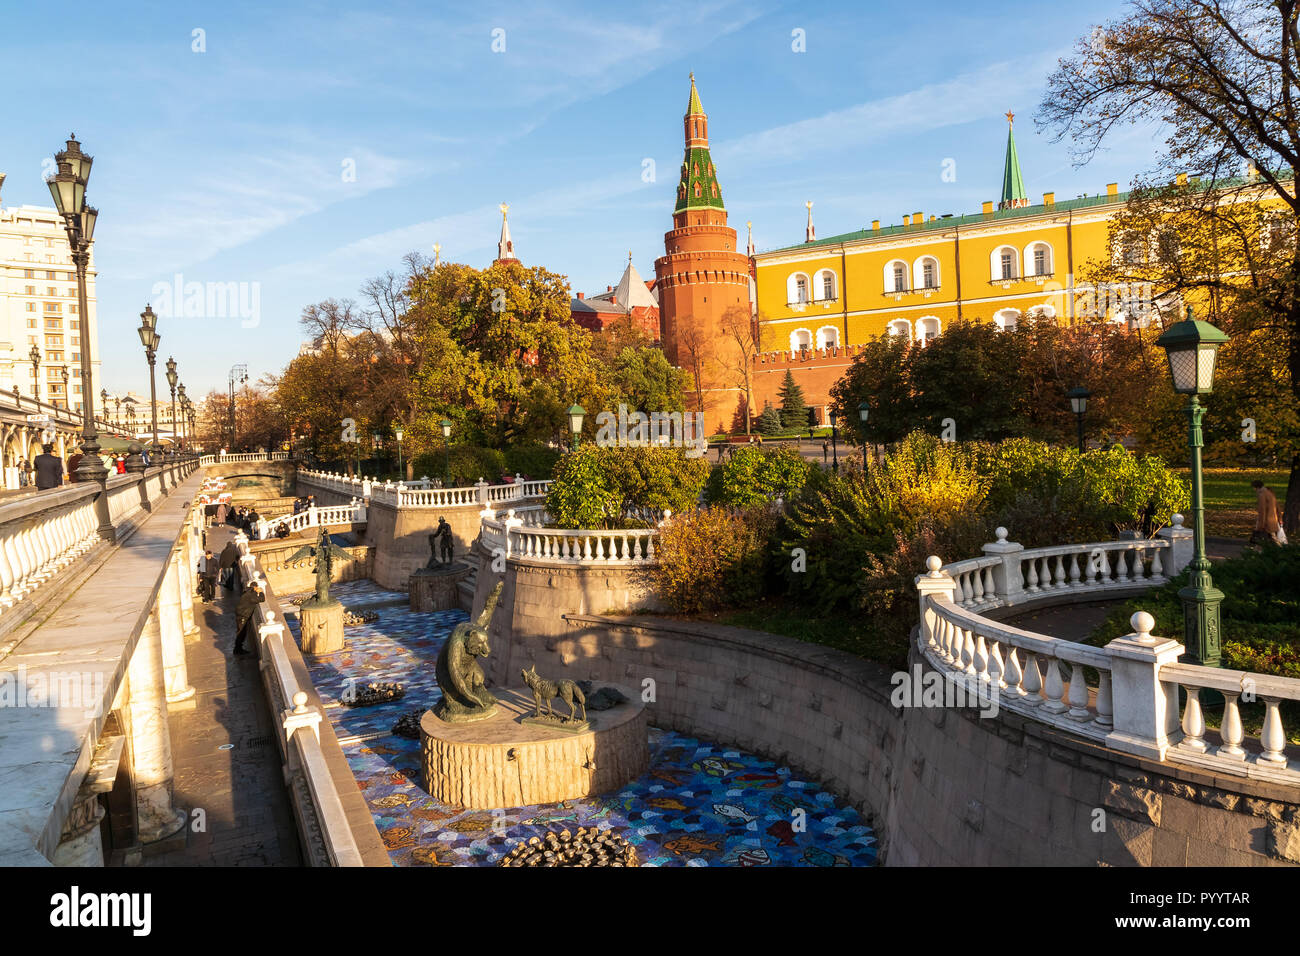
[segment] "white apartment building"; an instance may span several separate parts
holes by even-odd
[[[0,194],[0,397],[17,387],[24,396],[38,395],[42,400],[80,413],[82,407],[80,321],[89,321],[90,360],[94,383],[100,382],[100,356],[97,337],[94,246],[92,242],[87,280],[88,316],[79,316],[75,269],[63,224],[54,208],[38,206],[5,207]],[[35,377],[30,354],[33,345],[40,351],[39,379]],[[66,393],[63,375],[64,368],[68,374]],[[6,177],[0,172],[0,191]]]

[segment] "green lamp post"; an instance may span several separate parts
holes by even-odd
[[[572,448],[576,449],[582,429],[585,410],[582,406],[575,404],[569,408],[567,413],[569,418],[570,426],[573,437]]]
[[[863,465],[864,473],[867,468],[868,443],[868,438],[866,432],[870,409],[869,402],[864,401],[859,404],[858,409],[859,416],[863,432]]]
[[[1080,386],[1066,392],[1066,397],[1070,400],[1071,408],[1076,417],[1079,454],[1086,453],[1086,446],[1084,426],[1084,418],[1091,393],[1088,389]]]
[[[1211,324],[1193,319],[1193,310],[1189,305],[1186,320],[1174,323],[1155,342],[1166,351],[1175,392],[1188,396],[1187,412],[1189,419],[1188,439],[1191,463],[1194,552],[1189,583],[1178,592],[1184,606],[1185,624],[1184,643],[1198,664],[1219,667],[1221,659],[1220,606],[1224,594],[1213,586],[1204,544],[1204,515],[1202,481],[1202,439],[1201,422],[1204,411],[1198,396],[1211,393],[1217,351],[1230,337]]]
[[[452,424],[449,420],[443,419],[440,423],[441,430],[444,438],[445,462],[444,487],[451,487],[450,478],[450,455],[449,440],[452,428]]]

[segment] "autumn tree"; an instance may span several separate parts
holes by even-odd
[[[1209,317],[1235,337],[1276,344],[1277,372],[1290,398],[1264,411],[1261,425],[1282,436],[1291,469],[1283,522],[1289,533],[1300,533],[1300,435],[1290,428],[1300,390],[1300,206],[1295,186],[1300,160],[1300,36],[1297,26],[1299,0],[1136,0],[1125,15],[1095,28],[1052,73],[1039,113],[1039,121],[1071,144],[1079,163],[1086,163],[1123,125],[1157,129],[1166,139],[1156,166],[1141,178],[1115,234],[1115,273],[1151,281],[1156,303],[1205,302]],[[1168,322],[1170,308],[1151,310],[1158,323]]]
[[[720,363],[727,377],[726,385],[742,390],[744,408],[753,408],[752,380],[754,359],[757,355],[758,343],[758,321],[747,304],[732,306],[725,310],[720,320],[720,328],[724,343],[720,351]],[[750,416],[745,414],[746,434],[750,434]]]

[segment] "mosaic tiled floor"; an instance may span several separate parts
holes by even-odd
[[[814,783],[796,778],[789,769],[750,754],[651,727],[649,773],[614,794],[555,804],[494,811],[466,811],[439,805],[419,785],[419,742],[391,735],[393,721],[409,710],[431,706],[439,697],[433,668],[440,647],[456,624],[466,619],[464,612],[411,613],[402,596],[365,581],[340,584],[330,591],[348,607],[377,609],[381,617],[371,624],[347,629],[347,649],[332,655],[308,659],[311,674],[355,776],[366,797],[394,865],[479,865],[496,863],[517,841],[563,827],[592,826],[615,829],[636,846],[641,865],[860,866],[875,864],[876,838],[857,812]],[[405,699],[376,707],[349,708],[337,703],[350,682],[401,681],[406,687]],[[296,615],[290,622],[297,639]]]

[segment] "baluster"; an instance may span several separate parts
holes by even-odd
[[[1111,575],[1112,569],[1108,552],[1098,549],[1098,563],[1100,575],[1100,583],[1104,585],[1111,583]]]
[[[1066,586],[1066,577],[1064,567],[1064,556],[1058,554],[1055,558],[1054,585],[1054,589],[1064,589]]]
[[[15,582],[14,570],[9,561],[7,543],[10,536],[6,536],[0,540],[0,605],[6,608],[11,607],[17,602],[12,590]]]
[[[979,572],[979,568],[973,571],[968,573],[967,577],[972,590],[973,603],[978,604],[982,602],[984,593],[982,581],[982,576]]]
[[[1069,686],[1069,700],[1070,706],[1068,716],[1076,720],[1084,720],[1089,719],[1091,715],[1088,709],[1089,692],[1084,675],[1084,669],[1082,664],[1075,662],[1071,662],[1071,676]]]
[[[1099,670],[1099,683],[1096,698],[1096,722],[1098,726],[1108,728],[1113,726],[1113,694],[1111,673],[1107,670]]]
[[[1163,568],[1160,555],[1162,549],[1158,548],[1152,549],[1151,574],[1151,578],[1159,578],[1163,577]]]
[[[1244,760],[1246,752],[1241,745],[1244,738],[1244,733],[1238,705],[1238,694],[1224,690],[1223,695],[1225,700],[1223,717],[1221,723],[1220,732],[1223,743],[1217,750],[1217,755],[1231,759]]]
[[[1184,734],[1184,738],[1179,745],[1183,749],[1199,752],[1206,752],[1207,746],[1204,737],[1206,727],[1199,698],[1200,688],[1187,685],[1183,685],[1187,697],[1182,720],[1182,727]]]
[[[990,566],[983,569],[984,579],[984,593],[989,596],[990,601],[996,594],[996,584],[993,567]]]
[[[1044,708],[1047,712],[1056,714],[1067,711],[1067,705],[1063,702],[1064,690],[1058,662],[1054,657],[1045,657],[1044,662],[1046,671],[1044,692],[1046,696]]]
[[[972,667],[967,671],[973,675],[982,682],[989,680],[988,667],[988,656],[986,648],[984,635],[980,633],[976,635],[973,656]]]
[[[1036,567],[1037,561],[1033,557],[1026,562],[1026,591],[1032,593],[1039,592],[1038,577]]]
[[[974,674],[975,646],[974,639],[971,631],[964,627],[960,628],[962,645],[961,656],[961,666],[963,671],[969,674]]]
[[[1069,582],[1070,586],[1075,586],[1079,583],[1081,574],[1078,560],[1080,556],[1076,553],[1067,554],[1069,569]]]
[[[947,664],[952,660],[949,646],[950,637],[947,626],[948,622],[943,618],[935,615],[932,631],[932,643],[939,659]]]
[[[1004,677],[1004,667],[999,642],[991,639],[989,650],[988,680],[992,686],[998,689],[1006,688],[1006,681]]]
[[[1013,645],[1009,645],[1009,649],[1006,659],[1006,665],[1004,683],[1007,690],[1014,696],[1018,698],[1023,698],[1026,692],[1023,687],[1024,672],[1019,662],[1018,649]]]
[[[21,528],[15,535],[13,541],[15,555],[19,571],[17,584],[19,596],[24,596],[33,590],[30,578],[32,567],[31,554],[27,542],[28,532],[26,528]]]
[[[1262,752],[1257,758],[1258,763],[1268,764],[1285,767],[1288,762],[1284,752],[1286,739],[1280,715],[1278,698],[1262,697],[1266,711],[1260,738]]]
[[[651,534],[647,534],[645,541],[645,557],[647,562],[653,562],[656,556],[655,541],[655,535]]]
[[[1116,583],[1126,583],[1129,578],[1128,558],[1132,552],[1127,551],[1120,551],[1115,553],[1116,561]]]

